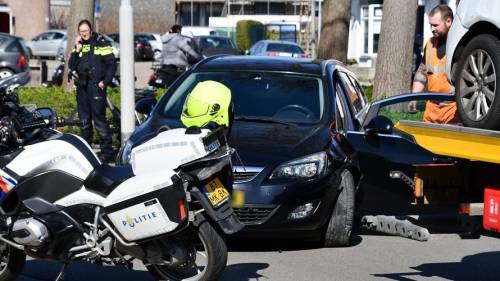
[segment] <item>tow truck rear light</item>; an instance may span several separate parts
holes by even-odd
[[[500,232],[500,188],[486,187],[484,191],[484,198],[483,221],[483,227],[488,230],[497,231],[495,232]]]

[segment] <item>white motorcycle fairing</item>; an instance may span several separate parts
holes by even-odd
[[[96,195],[85,190],[83,182],[95,167],[99,166],[100,162],[88,144],[80,137],[69,134],[60,134],[55,137],[46,141],[25,146],[3,169],[2,175],[12,177],[14,184],[8,185],[7,196],[6,200],[18,200],[15,198],[28,198],[37,197],[51,203],[57,203],[63,206],[69,206],[77,204],[102,204],[103,200]],[[2,203],[3,212],[13,211],[16,204]],[[10,196],[11,192],[15,192],[16,196]],[[63,198],[69,198],[69,200],[60,200]],[[13,205],[9,208],[4,206]]]
[[[7,165],[8,169],[14,172],[19,176],[26,177],[50,170],[59,170],[84,180],[99,162],[89,145],[81,138],[75,135],[64,135],[59,138],[26,146],[20,154]],[[51,155],[50,159],[46,155]]]
[[[204,139],[211,131],[207,129],[203,129],[198,133],[188,134],[186,129],[178,128],[159,133],[156,137],[132,149],[131,156],[131,164],[135,175],[147,174],[156,171],[160,171],[173,170],[184,164],[196,159],[202,158],[220,147],[220,142],[216,139],[209,143],[204,145]]]

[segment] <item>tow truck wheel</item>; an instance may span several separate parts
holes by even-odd
[[[351,236],[354,216],[355,198],[355,188],[354,179],[351,172],[348,170],[344,170],[341,175],[341,179],[338,196],[329,221],[326,227],[323,239],[323,247],[342,247],[349,246],[351,241]]]
[[[454,78],[456,90],[456,100],[459,113],[465,126],[486,129],[500,129],[500,85],[496,82],[500,81],[500,50],[498,47],[500,44],[500,40],[494,36],[489,34],[482,34],[473,38],[466,46],[457,64],[457,69],[454,73]]]

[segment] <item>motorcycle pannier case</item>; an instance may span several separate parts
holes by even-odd
[[[108,219],[123,237],[128,241],[135,241],[147,239],[166,234],[182,228],[187,224],[187,218],[188,212],[184,188],[179,180],[175,180],[172,184],[152,191],[147,193],[140,193],[140,195],[106,206],[105,209]]]

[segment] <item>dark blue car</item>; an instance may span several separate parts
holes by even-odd
[[[136,130],[122,149],[120,155],[122,163],[126,162],[132,147],[149,139],[162,127],[181,127],[180,117],[185,98],[199,81],[213,80],[223,83],[231,89],[234,103],[234,120],[229,141],[231,146],[236,148],[239,157],[234,157],[235,174],[234,197],[241,201],[234,208],[239,218],[246,226],[243,234],[301,235],[321,238],[325,246],[344,246],[349,244],[354,213],[355,195],[361,176],[357,160],[352,154],[352,149],[344,144],[343,137],[339,132],[348,128],[356,129],[359,124],[354,117],[366,108],[367,100],[353,74],[334,61],[315,61],[308,59],[226,56],[208,58],[198,64],[178,79],[159,102],[150,115],[149,119]],[[342,95],[335,95],[335,91],[342,91]]]

